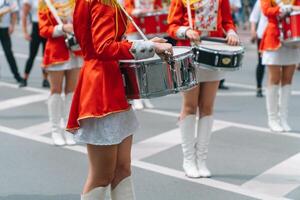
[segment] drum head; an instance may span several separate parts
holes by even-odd
[[[191,48],[187,47],[173,47],[173,53],[174,59],[183,57],[187,56],[192,55],[192,51]],[[143,62],[147,63],[157,61],[162,61],[162,59],[156,54],[152,57],[147,59],[137,60],[132,59],[130,60],[121,60],[118,62],[125,63],[139,63]]]
[[[201,48],[203,48],[209,50],[214,50],[220,52],[242,52],[244,51],[244,47],[240,46],[231,46],[227,44],[215,42],[206,41],[202,41],[199,46]]]

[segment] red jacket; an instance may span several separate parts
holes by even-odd
[[[127,12],[131,15],[132,11],[136,8],[135,5],[134,0],[125,0],[125,8]],[[161,10],[162,8],[162,1],[160,0],[155,0],[154,5],[154,10]],[[130,24],[129,22],[127,32],[128,34],[132,33],[136,33],[137,31],[131,22]],[[155,20],[151,23],[146,24],[146,26],[153,26],[154,24],[153,23],[157,23],[155,21]],[[133,15],[133,19],[137,19],[134,17]],[[141,27],[139,28],[143,28],[145,27]]]
[[[47,41],[44,54],[43,63],[43,67],[47,68],[48,67],[52,65],[59,64],[69,61],[70,57],[70,52],[65,43],[65,39],[64,36],[59,37],[55,38],[52,37],[54,31],[54,27],[58,24],[51,13],[46,4],[43,0],[41,0],[39,4],[39,27],[40,35],[45,38],[47,39]],[[78,51],[74,52],[76,56],[80,56],[82,52]]]
[[[273,4],[273,0],[261,0],[261,7],[262,11],[264,14],[268,19],[268,23],[267,28],[266,27],[260,46],[260,51],[268,51],[266,50],[273,51],[279,49],[281,46],[280,33],[278,16],[280,15],[280,7],[274,3]],[[300,0],[296,0],[294,5],[300,5]]]
[[[168,25],[169,23],[168,33],[171,37],[178,40],[180,38],[177,38],[176,34],[178,30],[181,26],[189,26],[188,19],[187,8],[183,3],[181,0],[172,0],[171,5],[169,10]],[[236,30],[231,14],[229,0],[219,0],[218,18],[217,25],[217,30],[215,31],[210,32],[209,36],[216,37],[225,37],[225,33],[229,31],[230,30]],[[190,44],[189,40],[179,40],[177,44],[177,45],[182,46],[186,46]],[[196,11],[192,10],[192,18],[194,24],[195,15],[195,12]]]
[[[67,127],[68,130],[74,130],[79,128],[79,120],[89,118],[99,118],[111,114],[129,110],[130,106],[125,95],[122,76],[119,67],[118,61],[121,59],[133,59],[133,55],[130,53],[131,43],[121,39],[126,30],[126,17],[124,13],[112,6],[102,4],[100,0],[77,0],[74,13],[74,26],[75,34],[83,52],[84,64],[81,70],[79,80],[74,95]]]

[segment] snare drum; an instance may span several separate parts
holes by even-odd
[[[136,23],[140,28],[141,26],[142,31],[149,37],[157,36],[162,37],[166,36],[166,33],[168,28],[167,19],[168,15],[168,11],[164,10],[160,11],[157,11],[146,13],[143,14],[138,17],[135,17],[133,18]]]
[[[152,58],[141,60],[120,60],[120,67],[124,82],[125,91],[128,99],[132,99],[149,98],[159,97],[180,92],[181,91],[188,89],[196,85],[196,75],[195,70],[192,59],[193,55],[191,49],[187,47],[174,47],[174,58],[175,64],[171,66],[164,61],[159,57],[157,55]]]
[[[281,27],[282,41],[285,46],[296,47],[300,47],[300,11],[294,12],[293,12],[288,16],[284,17],[281,21]]]
[[[232,71],[237,70],[242,66],[242,62],[244,51],[244,47],[240,46],[231,46],[226,44],[215,42],[206,41],[202,41],[200,45],[196,47],[193,48],[194,58],[194,63],[195,61],[197,67],[206,68],[214,70]]]

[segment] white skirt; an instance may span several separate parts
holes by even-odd
[[[64,63],[55,65],[52,65],[46,68],[47,71],[63,71],[79,68],[81,68],[83,64],[83,60],[82,57],[76,56],[71,52],[70,55],[70,60]]]
[[[135,114],[133,110],[123,112],[112,114],[102,118],[89,118],[80,120],[80,129],[76,130],[74,136],[75,142],[80,143],[98,145],[114,145],[119,144],[125,139],[134,133],[138,129],[139,125],[138,121]]]
[[[294,49],[295,48],[290,48],[283,46],[278,49],[279,50],[273,51],[267,51],[263,52],[262,60],[262,64],[265,65],[279,65],[279,66],[299,64],[300,62],[300,48]]]
[[[225,74],[227,74],[223,71],[220,71],[207,69],[205,68],[197,67],[196,70],[196,78],[199,83],[204,82],[220,81],[221,80],[225,78]]]

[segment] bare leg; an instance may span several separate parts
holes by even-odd
[[[112,189],[111,194],[112,200],[124,200],[122,199],[130,200],[134,200],[135,196],[132,182],[131,177],[131,152],[132,140],[132,136],[130,136],[124,140],[118,147],[117,165],[114,178],[111,185]]]
[[[288,110],[289,100],[291,92],[291,87],[292,81],[296,66],[294,65],[290,65],[292,66],[286,66],[282,67],[281,85],[281,89],[279,103],[279,110],[280,122],[283,129],[283,131],[287,131],[287,132],[292,130],[288,122]]]
[[[268,86],[267,90],[266,101],[268,116],[268,124],[271,130],[275,132],[280,132],[284,131],[280,123],[279,114],[279,92],[281,79],[282,73],[282,67],[273,65],[274,66],[268,66],[269,75],[268,80]]]
[[[210,177],[211,173],[208,169],[206,165],[206,161],[208,152],[208,148],[210,141],[212,131],[213,121],[213,113],[214,103],[219,84],[219,81],[212,81],[214,82],[209,82],[201,83],[200,85],[199,102],[199,118],[197,130],[197,140],[196,144],[197,166],[199,171],[200,177]]]
[[[194,88],[184,92],[182,96],[183,96],[183,100],[181,112],[180,120],[183,120],[186,116],[191,115],[195,115],[197,112],[198,103],[199,91],[199,85],[195,87]]]
[[[69,117],[69,113],[71,106],[73,95],[73,91],[74,91],[76,86],[79,73],[80,69],[78,68],[79,69],[74,69],[65,71],[66,82],[65,83],[65,90],[64,88],[65,93],[64,110],[64,122],[66,125]],[[66,141],[66,143],[69,145],[73,145],[77,143],[74,141],[73,134],[70,133],[66,131],[64,133]]]
[[[66,81],[64,93],[65,91],[65,95],[66,94],[74,92],[74,91],[76,87],[77,82],[80,70],[81,69],[78,68],[74,69],[65,71]]]
[[[62,88],[64,73],[63,71],[50,71],[49,74],[50,85],[51,95],[48,100],[48,106],[49,118],[51,125],[52,138],[53,140],[54,145],[59,145],[57,146],[63,145],[65,144],[65,140],[62,134],[63,129],[62,131],[61,125],[60,123],[63,116],[62,110],[61,109],[63,104],[63,100],[61,96]]]
[[[117,162],[117,155],[118,147],[117,145],[107,146],[102,146],[92,145],[88,144],[87,146],[89,162],[89,170],[87,179],[83,190],[83,194],[87,193],[95,188],[100,187],[105,187],[111,184],[112,180],[114,179],[116,166]]]
[[[179,124],[182,142],[183,160],[183,168],[185,173],[187,177],[194,178],[200,177],[199,176],[198,170],[196,164],[195,140],[196,117],[197,110],[198,104],[199,90],[199,86],[196,87],[183,93],[183,102],[180,119]]]
[[[112,189],[113,189],[125,178],[129,176],[131,176],[131,154],[132,140],[132,136],[127,137],[122,143],[118,145],[117,158],[117,163],[116,167],[115,176],[112,182]]]
[[[50,88],[51,94],[57,93],[60,94],[62,93],[62,88],[64,76],[64,71],[48,71],[48,76],[50,84]]]

